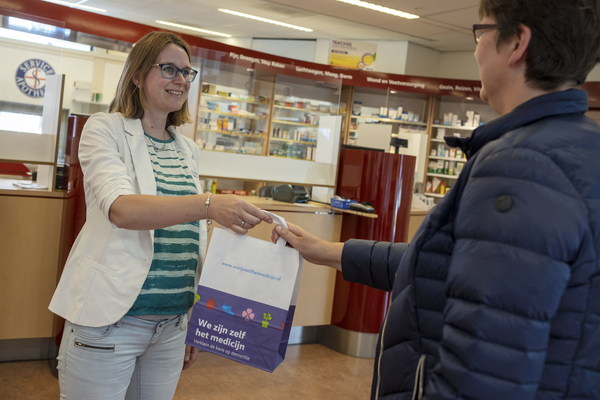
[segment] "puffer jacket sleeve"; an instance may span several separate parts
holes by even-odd
[[[482,156],[475,164],[460,201],[454,232],[455,243],[447,279],[443,334],[439,354],[439,361],[428,379],[424,399],[515,400],[534,399],[542,376],[551,332],[551,320],[556,314],[582,244],[590,236],[587,207],[570,179],[577,173],[556,162],[558,158],[531,148],[506,147]]]
[[[375,288],[391,292],[398,267],[403,256],[409,244],[403,243],[376,242],[374,241],[350,239],[344,245],[342,255],[342,270],[344,279],[350,282],[360,283]]]

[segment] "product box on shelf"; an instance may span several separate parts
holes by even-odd
[[[460,126],[459,120],[458,119],[458,115],[454,114],[452,114],[451,119],[451,126],[455,127]]]
[[[474,122],[474,116],[475,112],[473,111],[466,111],[466,116],[464,124],[465,127],[472,127]]]
[[[211,94],[216,94],[216,86],[211,84],[202,84],[202,93]]]

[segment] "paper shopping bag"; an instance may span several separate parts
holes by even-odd
[[[228,230],[215,228],[212,236],[199,283],[186,338],[186,344],[258,368],[271,372],[284,360],[294,314],[301,274],[302,259],[296,250],[286,246],[282,238],[277,244],[234,233]],[[274,214],[270,214],[276,222],[280,220],[282,225],[287,226],[284,220]]]

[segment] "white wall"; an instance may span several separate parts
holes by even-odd
[[[223,38],[211,37],[210,40],[213,41],[239,47],[241,48],[250,49],[252,48],[252,40],[254,40],[250,37],[244,38]]]
[[[596,67],[588,74],[587,81],[593,82],[597,82],[600,81],[600,65],[596,65]]]
[[[57,48],[50,46],[27,43],[27,42],[5,39],[0,39],[0,53],[3,57],[3,61],[0,65],[0,100],[24,104],[43,105],[43,99],[32,98],[24,94],[18,89],[15,79],[17,69],[22,62],[31,59],[42,59],[51,65],[57,74],[65,74],[65,84],[63,102],[63,108],[71,108],[74,81],[92,82],[92,92],[103,92],[103,103],[108,103],[112,99],[125,59],[125,55],[112,55],[103,50],[92,52],[84,52]]]
[[[409,42],[406,57],[405,75],[410,75],[423,76],[430,77],[437,77],[441,52],[425,47]]]
[[[443,78],[475,80],[479,80],[479,73],[477,63],[472,52],[441,52],[438,68],[438,77]]]
[[[290,40],[256,39],[252,39],[252,50],[258,51],[270,54],[288,58],[311,62],[314,62],[315,58],[316,40]]]
[[[407,54],[409,43],[405,41],[374,41],[373,43],[377,44],[377,53],[376,60],[374,64],[374,71],[397,74],[405,74],[407,58]]]
[[[321,64],[328,64],[329,60],[329,56],[331,43],[331,39],[317,39],[316,42],[314,60],[313,62]]]
[[[71,94],[74,80],[83,80],[92,82],[93,61],[84,57],[79,57],[75,55],[62,55],[60,50],[56,50],[50,46],[34,45],[28,45],[23,42],[8,40],[0,40],[0,52],[4,61],[0,64],[0,100],[4,101],[22,103],[24,104],[43,105],[43,98],[33,98],[28,96],[21,92],[17,86],[15,79],[18,67],[25,61],[31,59],[40,59],[50,64],[57,74],[64,73],[69,69],[69,74],[66,78],[65,87],[64,104],[71,101]]]

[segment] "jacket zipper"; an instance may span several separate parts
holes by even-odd
[[[426,355],[421,355],[417,367],[415,377],[415,382],[413,391],[412,400],[419,400],[423,397],[424,383],[424,373],[425,369]],[[377,384],[376,388],[375,399],[378,400],[379,398],[379,394],[381,378],[380,379],[381,363],[381,359],[383,352],[383,338],[385,330],[387,323],[389,312],[388,312],[384,321],[383,327],[381,331],[380,348],[377,366]]]
[[[378,362],[377,367],[377,381],[375,399],[378,400],[379,398],[380,381],[380,377],[381,359],[383,351],[383,339],[386,326],[389,314],[389,309],[387,314],[386,312],[386,315],[381,333]]]
[[[415,375],[415,382],[413,392],[412,400],[419,400],[423,397],[424,383],[424,376],[426,357],[425,355],[421,355],[418,363]]]
[[[100,346],[95,346],[83,343],[77,340],[75,340],[75,344],[76,346],[86,348],[98,350],[110,351],[114,352],[115,348],[115,346],[114,345],[106,347]]]

